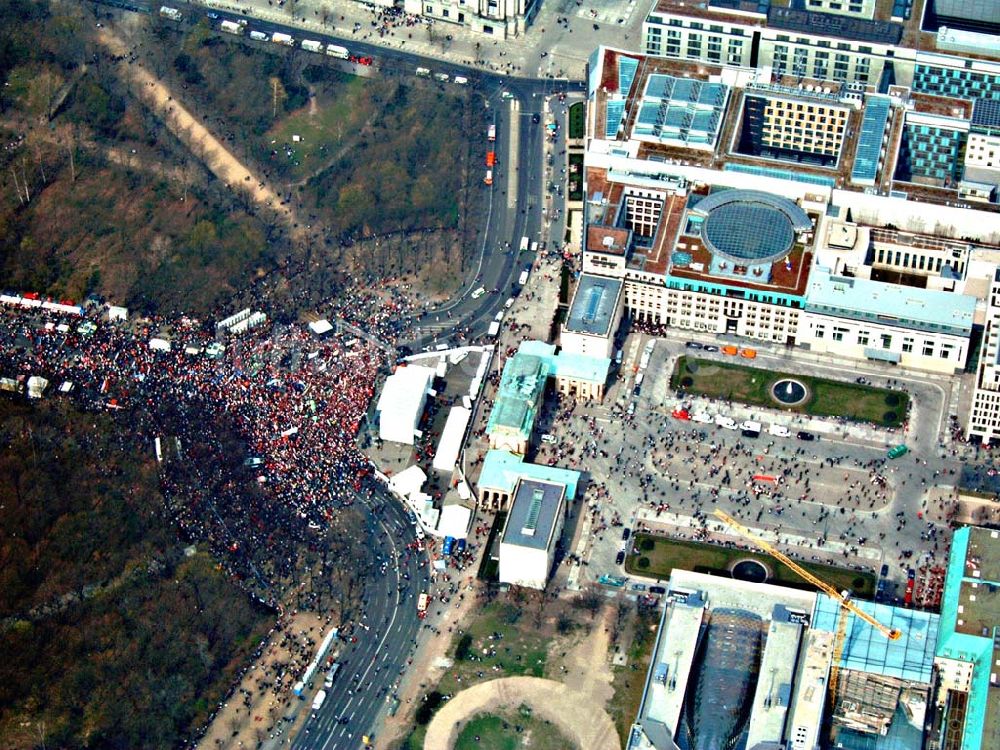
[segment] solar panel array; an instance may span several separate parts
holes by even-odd
[[[606,115],[605,136],[608,138],[616,138],[625,112],[625,101],[621,100],[613,100],[606,103]]]
[[[638,67],[638,60],[628,57],[620,56],[618,59],[618,90],[620,95],[624,97],[628,95],[636,75]]]
[[[851,174],[851,182],[874,185],[877,174],[882,144],[890,112],[890,101],[887,97],[869,96],[866,102],[864,115],[857,142],[854,165]]]
[[[661,142],[713,144],[716,139],[728,97],[728,89],[725,85],[683,78],[676,78],[663,74],[653,74],[649,76],[634,129],[634,136],[652,136]]]
[[[981,98],[977,98],[974,103],[971,125],[975,128],[981,129],[991,134],[1000,132],[1000,101],[995,99]]]
[[[723,171],[730,171],[803,183],[830,187],[834,187],[836,183],[835,178],[775,168],[741,164],[727,164],[723,166]]]

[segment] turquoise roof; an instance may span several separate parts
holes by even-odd
[[[912,329],[964,336],[970,336],[977,299],[973,296],[893,284],[864,279],[832,276],[829,270],[820,266],[814,266],[806,295],[806,310],[851,319],[895,324]]]
[[[853,604],[889,628],[898,629],[903,633],[898,640],[892,641],[853,613],[849,614],[844,650],[840,664],[841,668],[925,683],[931,683],[933,662],[938,635],[939,615],[931,613],[854,599]],[[812,628],[834,633],[842,610],[839,602],[824,594],[818,594],[813,614]]]
[[[501,450],[489,450],[486,454],[479,480],[479,485],[492,489],[499,489],[509,492],[513,491],[518,480],[522,478],[559,484],[566,487],[566,498],[574,501],[580,476],[578,471],[524,462],[523,457]]]
[[[988,704],[993,643],[992,637],[988,638],[954,631],[958,618],[959,594],[963,582],[990,583],[980,578],[964,578],[971,528],[964,527],[954,531],[941,606],[941,624],[936,656],[975,664],[966,709],[961,750],[981,750]],[[1000,581],[993,581],[994,584],[1000,585]]]
[[[521,343],[516,353],[506,361],[496,399],[488,421],[486,432],[491,434],[499,428],[519,431],[524,438],[530,437],[547,377],[558,376],[604,383],[610,368],[610,359],[571,354],[555,354],[556,346],[539,341],[529,340]]]

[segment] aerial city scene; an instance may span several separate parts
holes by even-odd
[[[1000,750],[1000,0],[3,0],[0,20],[0,750]]]

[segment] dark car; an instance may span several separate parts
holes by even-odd
[[[704,351],[709,352],[718,352],[719,350],[720,349],[716,346],[712,345],[704,345],[703,347]]]
[[[636,386],[634,387],[633,392],[633,396],[635,397],[639,397],[641,392],[641,386]]]
[[[629,538],[631,534],[631,530],[628,528],[624,528],[622,534],[622,540],[626,542]]]
[[[538,113],[533,113],[531,118],[533,124],[539,124],[541,119],[540,114]]]
[[[883,564],[880,571],[880,576],[884,578],[888,576],[889,571],[889,567],[887,564]]]
[[[655,595],[662,595],[666,593],[666,588],[659,586],[649,586],[649,593]]]
[[[689,341],[684,344],[689,349],[700,350],[704,348],[700,342]]]
[[[624,562],[626,554],[624,550],[620,550],[616,556],[616,565],[620,565]]]
[[[816,439],[816,436],[812,433],[805,431],[799,431],[797,434],[798,439],[805,441],[812,441]]]

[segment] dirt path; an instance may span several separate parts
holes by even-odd
[[[198,744],[199,750],[218,750],[222,748],[253,748],[275,731],[276,724],[286,736],[291,737],[298,731],[300,721],[293,725],[279,721],[296,707],[292,687],[304,667],[314,655],[315,649],[306,646],[307,640],[318,643],[331,626],[325,618],[311,612],[299,612],[281,622],[281,630],[275,630],[259,658],[245,673],[237,691],[219,709],[207,732]],[[297,719],[308,716],[308,711],[300,711]]]
[[[164,121],[165,125],[201,160],[215,176],[236,192],[242,193],[259,206],[273,211],[285,220],[294,239],[304,239],[305,232],[289,206],[282,206],[280,197],[271,187],[257,177],[243,164],[193,115],[173,97],[167,87],[139,62],[128,62],[128,46],[108,28],[102,28],[97,38],[113,56],[125,57],[118,63],[120,71],[139,100]]]
[[[478,714],[492,712],[504,707],[515,708],[523,703],[530,705],[537,714],[550,721],[581,750],[619,750],[620,743],[614,723],[603,707],[613,695],[613,678],[608,661],[610,608],[605,608],[600,620],[592,625],[591,632],[562,658],[562,681],[531,677],[508,677],[481,683],[458,693],[438,711],[429,725],[424,745],[424,750],[451,750],[464,724]]]

